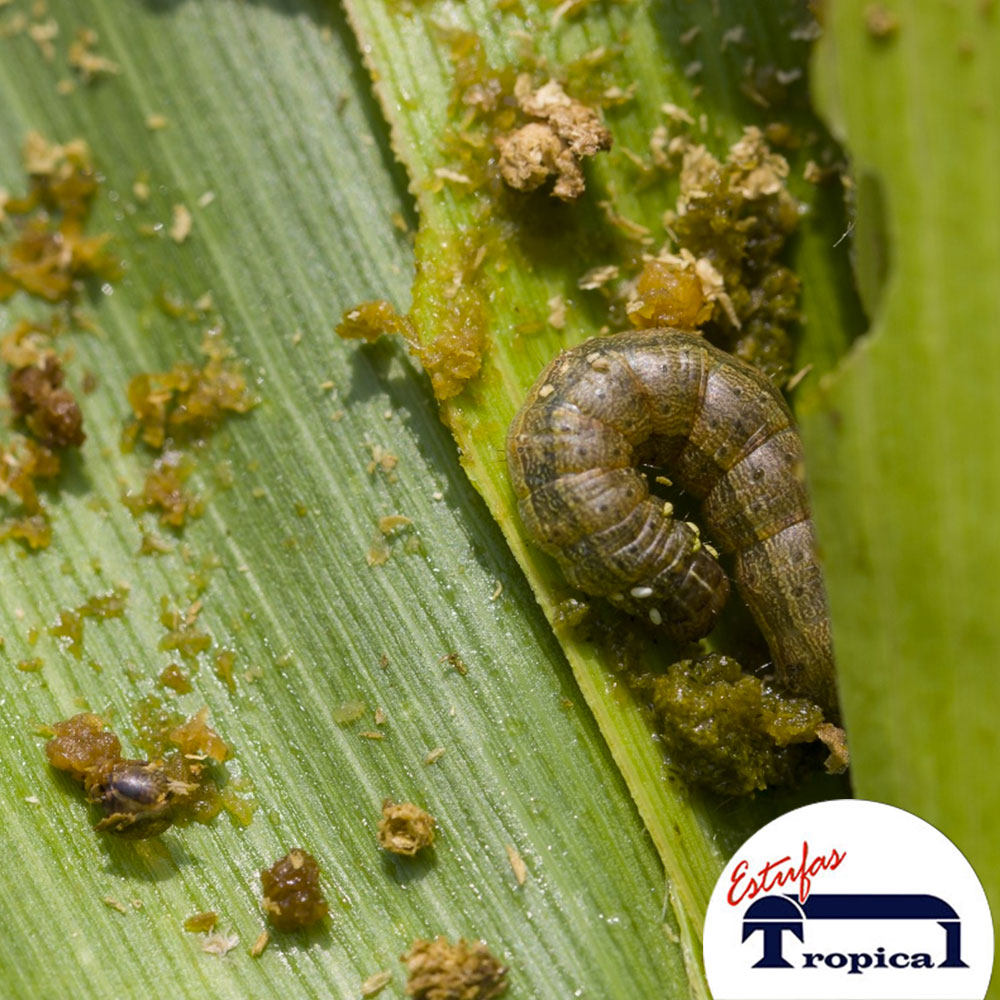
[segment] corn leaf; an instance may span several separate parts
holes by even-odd
[[[803,422],[833,612],[842,694],[852,744],[854,789],[858,795],[904,807],[936,825],[964,852],[984,883],[996,919],[1000,897],[1000,853],[994,831],[1000,819],[1000,791],[988,763],[1000,755],[995,718],[1000,696],[995,654],[1000,644],[992,570],[1000,557],[1000,534],[995,528],[1000,489],[1000,410],[994,374],[1000,359],[995,323],[1000,311],[996,274],[1000,261],[994,164],[999,146],[996,55],[1000,48],[1000,25],[992,5],[966,3],[950,11],[930,5],[884,4],[876,7],[851,2],[833,4],[815,63],[816,92],[832,125],[850,148],[857,189],[857,280],[872,316],[870,329],[811,401]]]

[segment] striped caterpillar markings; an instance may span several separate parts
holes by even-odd
[[[651,496],[640,465],[662,467],[676,484],[701,500],[703,522],[722,551],[734,553],[734,580],[772,650],[778,683],[789,693],[813,700],[833,719],[837,711],[829,617],[802,472],[800,440],[780,391],[759,372],[689,333],[657,328],[595,339],[559,354],[541,374],[507,433],[507,458],[521,517],[530,538],[558,562],[569,583],[591,595],[603,597],[629,613],[646,616],[676,639],[695,639],[709,633],[729,594],[729,579],[689,524],[672,518],[669,507]]]

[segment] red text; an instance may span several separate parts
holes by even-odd
[[[790,885],[797,886],[799,901],[804,903],[812,888],[812,881],[820,872],[836,870],[846,857],[846,851],[830,850],[828,854],[819,854],[810,858],[808,842],[803,840],[800,860],[793,862],[791,853],[777,860],[766,862],[755,874],[749,874],[749,862],[743,859],[738,862],[731,876],[731,885],[727,895],[728,903],[735,906],[746,900],[753,900],[756,896]]]

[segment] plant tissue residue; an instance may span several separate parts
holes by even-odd
[[[106,248],[111,234],[85,235],[84,230],[99,184],[86,143],[78,138],[64,145],[49,144],[39,133],[31,132],[25,144],[23,165],[30,176],[30,190],[21,197],[9,197],[1,204],[0,221],[6,212],[14,233],[0,243],[0,302],[21,290],[51,302],[65,301],[71,298],[86,278],[112,280],[120,276],[120,263]]]
[[[83,416],[75,395],[66,385],[62,360],[49,345],[58,328],[22,320],[0,340],[0,358],[8,367],[9,408],[11,434],[0,448],[0,494],[6,503],[18,503],[11,515],[0,524],[0,538],[20,539],[34,549],[47,546],[51,539],[51,528],[47,511],[38,494],[37,484],[42,481],[57,482],[63,467],[63,454],[70,449],[77,449],[84,443]]]
[[[453,945],[442,935],[433,940],[419,939],[413,941],[409,951],[400,958],[407,971],[406,995],[423,1000],[452,1000],[457,997],[466,1000],[490,1000],[503,994],[507,987],[507,968],[493,955],[483,941],[469,942],[461,938]]]
[[[221,329],[213,328],[206,332],[201,349],[206,360],[202,366],[186,361],[176,362],[169,371],[138,374],[130,380],[126,394],[134,416],[123,434],[123,449],[132,450],[138,440],[158,454],[140,490],[128,490],[122,500],[136,517],[146,511],[159,511],[160,521],[179,529],[190,518],[200,516],[204,508],[203,500],[188,490],[186,483],[195,468],[194,452],[187,447],[209,435],[230,415],[247,413],[260,401],[247,378],[244,363],[233,356],[233,350],[223,341]]]
[[[724,163],[702,146],[683,138],[673,150],[681,155],[680,192],[675,210],[666,220],[673,242],[680,250],[682,268],[673,254],[660,255],[668,264],[667,281],[686,266],[694,271],[705,297],[712,305],[711,315],[702,329],[708,339],[781,381],[788,376],[792,358],[791,327],[801,319],[798,304],[800,281],[792,270],[777,260],[799,221],[799,204],[787,189],[788,162],[770,150],[759,128],[747,127],[741,139],[732,146]],[[644,303],[656,294],[657,270],[663,267],[655,261],[647,261],[637,297]],[[634,325],[656,327],[665,321],[655,308],[647,318],[633,301],[627,309]]]

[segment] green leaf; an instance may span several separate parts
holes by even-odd
[[[333,336],[334,321],[349,304],[380,294],[405,303],[412,274],[411,248],[391,217],[413,215],[346,25],[325,4],[84,4],[67,0],[49,5],[59,31],[51,64],[26,34],[0,39],[0,179],[11,193],[24,190],[19,148],[30,128],[58,141],[84,136],[105,179],[90,231],[111,231],[128,273],[106,294],[95,288],[82,303],[98,328],[61,339],[74,388],[89,369],[99,386],[82,400],[88,439],[73,477],[49,501],[55,538],[48,550],[28,554],[9,542],[1,549],[4,739],[0,966],[8,997],[356,996],[364,977],[393,968],[395,996],[403,991],[398,956],[416,936],[482,937],[511,968],[512,996],[653,994],[686,976],[658,859],[560,652],[484,507],[465,479],[422,375],[391,345],[359,350]],[[127,843],[96,834],[79,787],[49,769],[36,727],[87,708],[110,714],[128,752],[136,753],[132,707],[158,687],[155,679],[174,656],[161,650],[160,598],[185,609],[196,596],[204,603],[197,622],[213,639],[189,694],[175,700],[186,714],[208,705],[211,723],[235,749],[230,775],[247,781],[259,810],[246,830],[226,818],[170,831],[157,843]],[[138,485],[149,458],[119,449],[129,377],[197,357],[202,326],[166,316],[155,303],[163,290],[190,302],[209,290],[237,350],[259,373],[262,404],[215,435],[196,457],[207,509],[165,556],[137,556],[142,530],[118,500],[124,484]],[[332,913],[327,930],[298,937],[276,935],[260,959],[246,955],[263,925],[258,871],[296,845],[318,857]],[[431,861],[393,861],[377,848],[375,826],[383,796],[417,801],[437,817],[440,833]],[[130,587],[125,618],[86,624],[79,661],[46,632],[60,612],[118,584]],[[66,45],[84,25],[99,32],[99,49],[122,71],[62,97]],[[220,930],[239,934],[239,946],[224,959],[201,953],[202,939],[181,930],[184,918],[207,908],[220,912]],[[414,522],[383,567],[365,564],[381,517],[398,512]],[[194,230],[182,246],[143,227],[169,224],[174,203],[189,206]],[[0,327],[47,310],[18,296],[0,307]],[[237,652],[234,692],[213,671],[212,654],[222,647]],[[393,474],[366,471],[375,444],[398,456]],[[337,709],[355,699],[368,706],[357,724],[337,724]],[[509,844],[523,856],[529,878],[518,888],[505,851]],[[377,706],[387,714],[383,741],[364,740]],[[142,176],[152,189],[148,204],[136,204],[131,186]],[[25,657],[41,657],[42,669],[29,675],[14,666]],[[234,485],[223,490],[214,469],[228,461]],[[441,658],[454,651],[467,665],[465,677]],[[165,116],[165,129],[146,128],[151,113]],[[446,753],[428,767],[424,755],[440,745]],[[4,23],[27,5],[0,9]]]
[[[650,180],[624,151],[644,155],[665,100],[707,115],[707,141],[719,152],[747,125],[785,117],[797,128],[818,128],[801,106],[763,110],[748,97],[747,57],[794,72],[808,57],[803,3],[747,11],[745,5],[594,4],[577,13],[528,4],[502,15],[487,3],[351,4],[351,16],[387,118],[371,98],[369,79],[344,18],[313,0],[97,3],[52,0],[44,15],[18,0],[0,10],[0,35],[20,17],[59,27],[47,60],[42,30],[0,37],[0,187],[23,189],[18,148],[31,128],[59,141],[85,137],[105,178],[91,231],[111,231],[128,271],[120,283],[83,299],[97,330],[66,335],[71,383],[96,372],[98,389],[83,398],[88,437],[80,463],[52,498],[53,546],[40,554],[2,547],[3,706],[7,729],[0,795],[10,820],[0,828],[7,877],[0,895],[0,965],[12,996],[145,996],[167,982],[171,996],[355,996],[367,975],[390,967],[402,992],[397,957],[415,936],[483,937],[511,969],[511,996],[708,995],[699,966],[702,911],[725,854],[770,814],[841,790],[826,780],[799,793],[737,804],[686,795],[670,779],[648,725],[597,654],[546,622],[563,591],[550,563],[525,546],[514,524],[502,453],[504,428],[539,369],[563,344],[594,334],[609,318],[603,298],[577,289],[580,273],[638,247],[597,201],[662,238],[661,215],[677,195],[669,179]],[[609,64],[593,78],[636,90],[634,99],[608,112],[616,150],[591,168],[588,201],[554,216],[556,229],[518,247],[504,276],[486,266],[473,284],[489,344],[482,376],[443,410],[462,451],[439,421],[429,385],[398,345],[353,346],[332,334],[343,310],[377,296],[407,308],[413,274],[411,187],[421,213],[412,314],[427,337],[449,323],[444,292],[481,222],[433,169],[454,166],[439,146],[452,88],[451,41],[462,27],[479,34],[488,63],[519,65],[528,29],[540,58],[562,68],[605,45]],[[110,715],[128,751],[138,754],[132,710],[151,692],[174,704],[155,680],[174,655],[162,649],[161,600],[176,608],[202,601],[198,623],[213,640],[180,710],[210,707],[210,722],[236,750],[229,775],[247,785],[259,807],[248,829],[226,819],[167,832],[161,843],[125,843],[96,835],[78,787],[48,768],[36,727],[87,708]],[[143,529],[118,501],[123,488],[139,484],[150,457],[120,452],[128,378],[197,357],[203,325],[165,314],[163,296],[191,303],[209,290],[231,341],[259,374],[261,405],[198,449],[196,482],[207,508],[163,556],[137,556]],[[809,316],[800,359],[828,371],[859,321],[846,270],[846,247],[829,252],[843,227],[837,194],[801,182],[804,154],[794,161],[796,192],[813,206],[795,250]],[[296,845],[319,858],[332,915],[325,931],[275,938],[259,959],[246,954],[262,927],[258,871]],[[373,832],[383,796],[417,801],[436,815],[441,833],[431,861],[394,862],[378,850]],[[80,661],[47,632],[61,611],[122,583],[130,588],[125,619],[86,623]],[[93,28],[120,73],[60,94],[76,29]],[[225,959],[204,954],[183,919],[212,908],[241,942]],[[0,305],[0,330],[50,311],[20,296]],[[565,337],[545,327],[552,295],[569,300],[572,321]],[[192,211],[193,232],[181,246],[165,235],[176,203]],[[235,691],[213,672],[215,652],[236,652]],[[385,543],[377,521],[399,513],[413,524]],[[528,881],[519,888],[507,858],[508,844],[526,860]],[[365,740],[376,706],[387,712],[384,740]],[[365,717],[346,724],[339,709],[360,700]],[[372,544],[388,545],[388,563],[368,566]],[[37,656],[42,669],[29,675],[14,665]],[[148,203],[134,197],[136,180],[149,184]],[[369,471],[374,454],[398,459]]]
[[[482,371],[456,396],[448,385],[441,409],[461,448],[463,465],[501,525],[564,649],[660,854],[678,907],[688,916],[698,942],[705,906],[724,856],[718,844],[735,847],[742,831],[806,799],[837,796],[842,788],[828,779],[795,799],[772,794],[722,821],[714,800],[692,795],[671,779],[646,721],[617,681],[609,698],[610,655],[561,623],[560,604],[569,592],[553,562],[525,541],[502,456],[507,426],[542,367],[562,348],[606,330],[614,315],[598,293],[579,290],[578,279],[591,268],[618,263],[665,242],[662,213],[677,200],[676,178],[636,164],[648,160],[652,130],[668,121],[662,106],[668,102],[706,115],[707,128],[692,134],[721,152],[751,123],[762,125],[779,117],[805,133],[819,126],[800,103],[762,111],[742,91],[753,93],[754,74],[745,61],[795,74],[805,62],[808,12],[799,4],[777,4],[748,16],[745,5],[725,4],[718,18],[705,8],[666,4],[584,5],[583,12],[563,19],[562,8],[524,2],[506,8],[501,18],[492,4],[378,4],[348,1],[347,6],[392,130],[394,149],[409,169],[420,213],[412,319],[424,347],[450,337],[485,338]],[[475,132],[455,78],[487,80],[507,67],[576,80],[581,91],[634,88],[635,99],[605,109],[615,147],[588,165],[588,195],[570,207],[512,198],[476,181],[485,154],[460,137]],[[844,250],[828,253],[843,227],[837,197],[801,182],[804,153],[794,160],[796,192],[811,209],[796,248],[796,264],[807,282],[806,309],[824,311],[826,321],[809,328],[799,356],[821,372],[832,365],[859,321]],[[548,322],[554,296],[568,306],[565,331]],[[457,287],[473,301],[454,305]]]
[[[994,324],[999,313],[996,164],[1000,146],[998,119],[1000,24],[992,4],[961,3],[951,10],[928,5],[831,3],[826,33],[816,54],[815,80],[830,122],[850,147],[857,186],[857,278],[872,314],[871,328],[829,380],[803,419],[819,531],[824,547],[845,713],[851,738],[854,788],[858,795],[908,808],[944,831],[968,857],[983,881],[996,918],[1000,896],[1000,789],[990,766],[1000,755],[996,716],[1000,695],[996,658],[1000,640],[993,572],[1000,559],[996,512],[1000,504],[1000,405],[995,378],[1000,352]],[[896,29],[879,37],[870,20],[874,11],[890,14]]]

